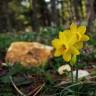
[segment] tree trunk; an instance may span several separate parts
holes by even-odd
[[[56,6],[57,0],[51,0],[51,16],[52,24],[53,26],[57,26],[58,24],[58,15]]]
[[[39,4],[38,6],[38,0],[32,0],[32,27],[33,31],[38,31],[40,26],[38,16],[39,15],[38,12],[39,11],[38,8]]]

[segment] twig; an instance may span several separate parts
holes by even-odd
[[[28,93],[28,96],[30,96],[31,95],[39,89],[41,85],[39,86],[32,91]]]
[[[60,87],[60,86],[72,83],[70,80],[70,82],[62,81],[60,83],[54,86],[55,87]]]
[[[41,86],[33,96],[36,96],[41,90],[45,85],[45,83],[41,85]]]
[[[90,77],[92,76],[88,77],[88,79],[92,79],[96,78],[96,76],[94,76]]]
[[[9,76],[11,82],[13,86],[19,94],[23,96],[28,96],[26,95],[22,92],[21,92],[12,79],[12,78],[13,77]]]

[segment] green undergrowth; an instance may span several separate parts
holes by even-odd
[[[59,58],[54,58],[45,64],[45,66],[35,67],[28,68],[28,67],[21,66],[21,64],[15,64],[12,66],[9,65],[11,64],[7,64],[7,66],[1,66],[0,69],[0,96],[23,96],[25,93],[25,96],[34,96],[34,93],[32,90],[34,90],[34,86],[36,89],[39,85],[42,86],[43,86],[39,93],[35,96],[76,96],[76,89],[78,89],[78,96],[96,96],[96,78],[92,81],[81,81],[77,83],[73,83],[69,82],[58,86],[63,79],[64,82],[64,80],[63,76],[60,76],[57,71],[60,66],[64,64],[66,64],[61,57]],[[40,42],[44,44],[51,45],[51,40],[57,35],[59,30],[62,30],[62,28],[57,28],[59,29],[53,28],[45,28],[38,32],[19,33],[18,34],[14,33],[10,34],[9,33],[3,34],[0,35],[0,60],[3,60],[5,56],[7,50],[11,43],[17,41],[28,41],[32,42],[35,41]],[[93,68],[95,69],[91,72],[93,77],[95,77],[96,77],[96,47],[96,37],[94,36],[92,36],[92,37],[88,43],[84,48],[84,50],[82,50],[82,54],[81,54],[79,59],[80,59],[78,63],[79,63],[79,69],[82,69]],[[14,83],[18,89],[23,93],[24,93],[23,95],[18,92],[18,90],[14,87]],[[32,91],[33,92],[31,95],[27,95]],[[38,91],[38,90],[34,92],[35,93]]]
[[[78,87],[78,96],[96,96],[96,84],[94,80],[93,82],[91,81],[85,80],[84,82],[84,80],[77,83],[72,83],[70,82],[66,83],[66,82],[60,85],[60,83],[62,80],[62,79],[57,73],[57,72],[56,73],[57,75],[56,79],[53,78],[54,74],[49,71],[50,70],[52,69],[53,71],[57,71],[55,69],[56,69],[56,67],[55,65],[53,69],[53,65],[52,67],[51,65],[49,69],[49,67],[47,64],[44,68],[44,66],[36,67],[30,67],[32,68],[25,67],[20,64],[16,64],[12,66],[6,65],[8,66],[3,66],[2,68],[2,72],[4,73],[0,74],[0,96],[30,96],[28,95],[30,92],[29,87],[33,86],[32,88],[31,91],[34,90],[34,85],[36,88],[38,83],[39,84],[41,85],[44,84],[44,85],[40,91],[37,95],[38,96],[77,96],[76,93],[77,95],[76,91]],[[26,95],[22,95],[18,92],[14,86],[14,85],[15,84],[19,91],[20,91],[24,94],[26,94]],[[96,72],[95,71],[94,76],[96,76]],[[32,96],[33,96],[33,94],[29,95]],[[14,84],[12,83],[14,82]]]

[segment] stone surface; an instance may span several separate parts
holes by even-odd
[[[65,65],[63,65],[58,68],[58,73],[61,75],[63,75],[66,71],[69,72],[71,71],[71,67],[67,64]]]
[[[5,60],[8,62],[13,63],[11,64],[16,64],[14,63],[19,62],[25,66],[31,66],[29,65],[34,66],[38,66],[45,63],[48,59],[52,57],[52,52],[53,48],[50,46],[44,45],[37,42],[13,42],[10,46],[6,54]]]
[[[84,70],[78,70],[78,77],[79,79],[82,78],[89,76],[90,74],[88,71]],[[76,75],[76,71],[73,71],[73,76],[75,79]]]

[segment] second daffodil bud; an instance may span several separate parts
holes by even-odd
[[[65,71],[70,72],[71,71],[71,67],[67,64],[68,65],[63,65],[58,68],[58,73],[61,75],[63,75]]]
[[[76,64],[77,60],[77,56],[75,54],[70,61],[71,66],[72,65]]]

